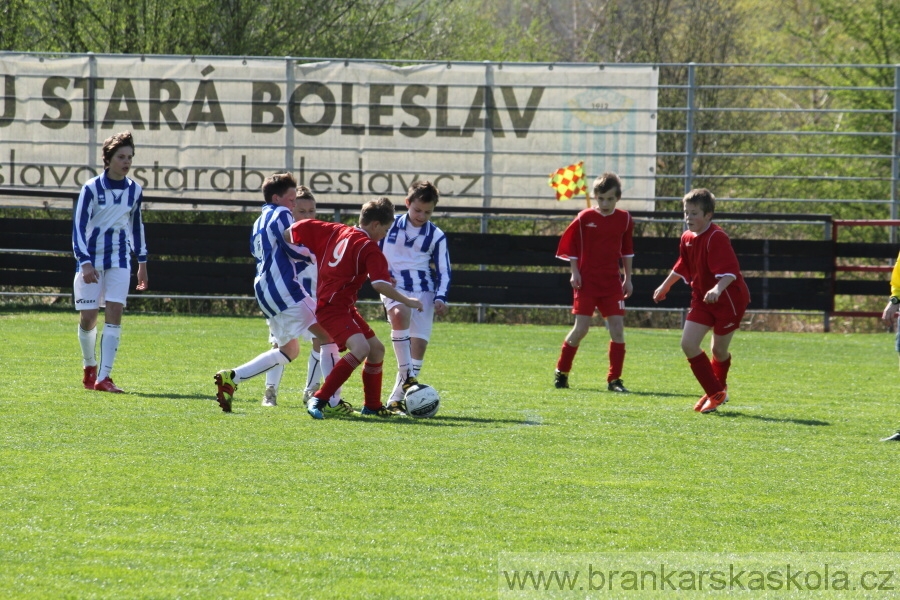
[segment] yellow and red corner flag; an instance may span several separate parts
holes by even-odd
[[[583,165],[583,161],[579,161],[578,163],[561,168],[551,174],[548,183],[555,191],[557,201],[569,200],[573,198],[577,195],[584,194],[588,199],[587,183],[584,174]]]

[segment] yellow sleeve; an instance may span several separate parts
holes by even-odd
[[[897,261],[893,269],[890,283],[891,287],[891,296],[900,297],[900,254],[898,254]]]

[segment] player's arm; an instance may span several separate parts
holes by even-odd
[[[569,260],[570,269],[571,273],[570,278],[570,283],[573,289],[580,289],[582,286],[582,279],[578,265],[578,257],[570,257]]]
[[[386,297],[399,302],[410,308],[421,311],[423,308],[422,302],[417,299],[406,296],[386,281],[375,281],[370,284],[376,292]]]
[[[887,325],[892,326],[897,314],[900,309],[900,303],[895,303],[894,300],[900,297],[900,253],[893,268],[890,283],[891,292],[890,298],[882,314],[882,319]]]
[[[434,244],[432,252],[431,259],[435,267],[434,271],[436,280],[434,306],[435,313],[441,316],[446,316],[449,312],[449,306],[447,302],[447,298],[450,281],[451,270],[448,247],[446,236],[442,236],[439,241]]]
[[[624,256],[622,259],[624,274],[624,278],[622,283],[623,293],[625,298],[629,298],[633,294],[632,271],[633,256]]]
[[[682,279],[682,276],[672,270],[660,286],[653,292],[653,300],[657,303],[665,299],[668,292],[677,280]]]
[[[87,249],[87,226],[92,214],[92,207],[93,195],[86,184],[82,189],[77,202],[73,217],[73,250],[80,267],[81,276],[86,283],[99,283],[99,277],[92,263],[90,255]]]
[[[138,194],[132,213],[132,237],[138,262],[136,290],[141,291],[148,289],[149,283],[147,266],[148,254],[144,226],[142,220],[142,214],[141,207],[143,198],[141,190]]]
[[[736,280],[736,276],[730,274],[726,274],[721,276],[717,276],[718,280],[715,286],[706,292],[704,298],[704,302],[710,304],[717,302],[721,295],[732,282]]]

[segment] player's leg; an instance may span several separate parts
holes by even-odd
[[[98,366],[96,355],[97,330],[96,326],[98,318],[99,310],[95,308],[93,309],[84,309],[79,311],[79,318],[78,339],[82,354],[83,370],[83,385],[85,389],[93,390],[96,382]]]
[[[307,411],[313,418],[320,419],[324,418],[323,409],[329,400],[351,375],[354,369],[360,365],[369,354],[370,348],[368,341],[351,313],[356,311],[336,310],[324,310],[317,313],[318,322],[330,336],[336,345],[345,347],[349,350],[336,363],[330,371],[325,373],[325,378],[322,385],[307,402]],[[328,370],[323,367],[323,372]]]
[[[101,292],[101,287],[99,283],[85,283],[80,270],[75,275],[73,285],[73,292],[75,308],[79,313],[79,320],[78,339],[82,354],[83,370],[83,385],[85,389],[93,390],[97,379],[98,362],[96,357],[97,325],[99,310],[99,300]]]
[[[623,370],[626,351],[624,332],[624,316],[620,315],[611,315],[606,318],[607,327],[610,335],[608,351],[609,369],[607,375],[607,383],[609,391],[621,392],[627,392],[621,377]]]
[[[304,389],[304,401],[307,401],[320,386],[323,377],[322,352],[323,342],[317,337],[312,338],[312,345],[308,359],[306,381]]]
[[[402,396],[409,378],[412,377],[412,363],[410,336],[411,309],[403,304],[388,298],[382,298],[387,312],[388,320],[391,326],[391,342],[397,362],[397,373],[389,402],[402,400]]]
[[[601,297],[598,304],[601,314],[605,319],[610,338],[608,349],[608,357],[609,369],[607,375],[607,390],[617,392],[627,392],[621,377],[623,370],[625,355],[624,316],[625,312],[624,295],[620,293],[614,296]]]
[[[367,340],[370,350],[363,366],[362,374],[364,398],[364,408],[361,414],[377,414],[383,417],[382,412],[387,412],[387,408],[382,403],[381,398],[383,378],[383,363],[386,351],[384,345],[369,328]]]
[[[555,372],[555,387],[560,389],[569,387],[568,382],[568,376],[580,343],[589,331],[593,310],[592,306],[589,314],[581,314],[576,312],[577,308],[572,310],[575,314],[575,320],[572,328],[568,333],[562,345]]]
[[[100,341],[100,359],[95,390],[117,393],[123,392],[112,381],[111,374],[120,342],[122,318],[126,304],[128,289],[130,282],[130,270],[125,268],[114,268],[105,270],[100,273],[100,305],[104,307],[104,325]]]
[[[307,377],[314,377],[314,387],[310,389],[313,385],[308,379],[306,388],[304,392],[304,402],[308,403],[312,396],[320,387],[316,373],[323,373],[327,377],[341,358],[339,348],[322,325],[316,323],[308,328],[314,343],[314,347],[318,346],[319,352],[318,368],[313,369],[313,374]],[[327,404],[322,407],[322,413],[337,416],[353,415],[354,411],[353,406],[341,398],[342,385],[330,397]]]
[[[284,365],[277,365],[265,372],[265,389],[262,406],[273,407],[277,405],[277,395],[284,372]],[[278,345],[271,331],[271,323],[267,318],[266,323],[270,327],[269,336],[270,347],[277,349]]]
[[[726,390],[727,388],[727,377],[731,364],[731,355],[729,351],[729,347],[734,334],[736,330],[734,330],[724,335],[717,334],[714,330],[711,342],[711,352],[712,356],[711,365],[716,376]]]
[[[707,354],[702,350],[701,345],[706,334],[712,329],[712,325],[689,319],[685,324],[682,335],[681,347],[688,361],[693,374],[704,390],[704,394],[693,408],[697,411],[701,411],[711,398],[720,392],[724,392],[723,386],[716,377]],[[692,309],[691,318],[703,318],[706,313],[701,313]]]

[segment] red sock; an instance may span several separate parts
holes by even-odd
[[[714,356],[711,362],[711,366],[716,377],[722,385],[723,387],[727,387],[727,377],[731,364],[731,355],[724,361],[720,363]]]
[[[347,380],[355,368],[361,363],[353,354],[348,352],[337,362],[319,390],[313,395],[320,401],[327,402],[331,397]]]
[[[571,369],[576,354],[578,350],[578,346],[571,346],[568,342],[564,342],[562,346],[561,352],[556,369],[563,373],[569,373]]]
[[[723,390],[723,386],[714,373],[711,363],[705,352],[701,351],[699,355],[688,359],[690,366],[695,377],[698,381],[706,394],[710,396]]]
[[[609,359],[609,370],[607,380],[608,383],[621,378],[626,350],[625,349],[625,343],[618,343],[611,341],[609,343],[608,355]]]
[[[383,362],[375,363],[371,363],[367,361],[364,365],[362,373],[364,396],[364,406],[372,410],[379,410],[382,406],[381,398],[383,373],[382,372]]]

